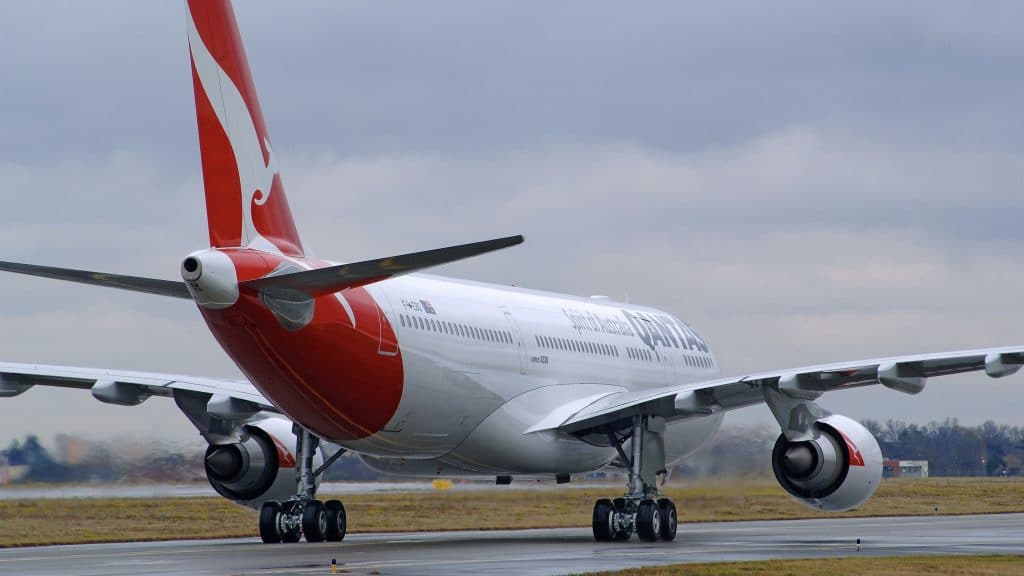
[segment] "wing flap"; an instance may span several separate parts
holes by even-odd
[[[764,402],[763,387],[774,386],[792,397],[814,399],[826,392],[879,384],[901,392],[913,394],[921,391],[929,378],[980,371],[995,379],[1015,373],[1024,365],[1024,347],[1006,347],[864,360],[758,373],[730,378],[723,378],[649,390],[622,392],[603,397],[589,404],[554,428],[571,433],[578,433],[623,422],[634,414],[642,413],[678,420],[702,416],[744,407]]]
[[[108,370],[76,367],[9,363],[0,363],[0,397],[20,394],[35,386],[47,386],[91,390],[97,399],[117,404],[134,405],[151,396],[171,397],[178,390],[213,396],[235,398],[262,411],[279,411],[248,382],[204,377],[142,372]],[[136,396],[142,398],[136,402],[131,400]]]

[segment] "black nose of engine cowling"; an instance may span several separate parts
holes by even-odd
[[[238,475],[241,470],[243,464],[241,455],[237,447],[233,445],[224,445],[215,448],[209,452],[205,459],[207,469],[216,479],[224,481],[229,480]]]
[[[796,444],[786,449],[782,458],[782,466],[787,475],[794,479],[801,479],[809,476],[814,471],[816,460],[814,451],[808,444]]]

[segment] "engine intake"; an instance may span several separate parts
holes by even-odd
[[[840,511],[852,509],[867,500],[877,489],[882,474],[882,456],[877,442],[868,430],[855,421],[844,416],[834,415],[815,422],[817,437],[808,441],[791,442],[782,434],[776,442],[772,455],[773,471],[781,486],[801,503],[824,511]]]
[[[240,443],[211,445],[207,448],[204,465],[208,481],[217,493],[240,504],[258,509],[263,502],[271,500],[284,501],[295,494],[297,475],[295,457],[285,446],[284,442],[290,439],[292,423],[282,418],[271,417],[242,427]],[[318,450],[314,455],[314,467],[323,462]]]
[[[234,500],[251,500],[266,492],[273,484],[279,470],[279,459],[275,445],[266,433],[256,427],[247,427],[247,438],[237,444],[212,445],[208,447],[204,461],[207,477],[213,487],[222,495]]]

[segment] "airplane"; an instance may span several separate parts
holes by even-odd
[[[797,501],[824,512],[850,510],[873,496],[882,475],[882,455],[875,438],[858,422],[827,410],[816,401],[826,392],[876,385],[911,395],[923,391],[928,378],[977,371],[994,378],[1012,375],[1024,365],[1024,346],[860,360],[723,377],[713,350],[692,325],[665,311],[601,297],[585,298],[424,274],[428,268],[518,245],[524,238],[516,236],[356,262],[340,263],[309,257],[291,214],[230,0],[187,0],[187,25],[210,245],[183,257],[178,281],[0,261],[0,270],[192,301],[220,346],[246,378],[238,381],[196,376],[0,362],[0,396],[14,397],[37,385],[87,389],[99,401],[133,407],[153,396],[170,397],[208,443],[204,462],[208,481],[220,496],[259,510],[258,532],[264,543],[342,541],[348,522],[342,501],[316,499],[322,472],[347,451],[380,472],[411,477],[489,477],[504,485],[517,478],[548,478],[562,484],[577,475],[610,467],[626,470],[628,481],[626,493],[594,503],[591,528],[597,541],[673,541],[677,534],[676,504],[661,494],[668,468],[712,439],[727,411],[765,403],[779,424],[780,434],[770,456],[777,482]]]

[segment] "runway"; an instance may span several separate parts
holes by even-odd
[[[882,556],[928,554],[1024,554],[1024,514],[830,519],[682,524],[676,541],[671,543],[594,543],[589,529],[564,529],[479,532],[447,532],[351,535],[343,543],[266,545],[252,539],[57,546],[0,550],[0,574],[36,575],[85,575],[194,574],[213,575],[329,574],[331,558],[337,559],[339,568],[353,574],[419,575],[552,575],[668,563],[860,555]],[[862,538],[863,552],[856,552],[856,538]]]

